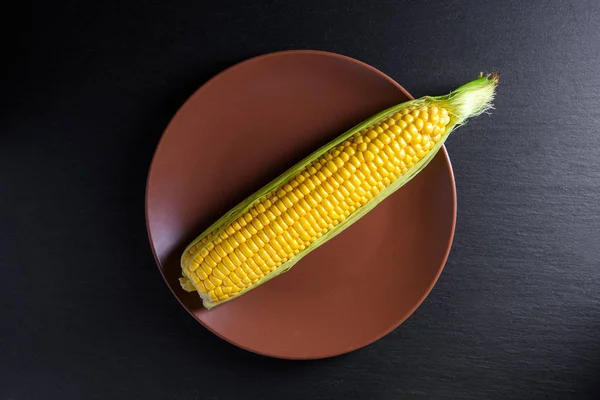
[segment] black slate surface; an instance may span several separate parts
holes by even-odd
[[[418,1],[193,2],[111,1],[101,2],[34,2],[30,10],[3,14],[18,24],[5,36],[0,125],[0,399],[230,399],[235,398],[388,399],[600,399],[600,30],[600,3],[593,1]],[[186,314],[168,290],[156,268],[147,242],[144,218],[144,192],[147,169],[156,143],[173,113],[197,87],[222,69],[252,56],[278,50],[307,48],[327,50],[352,56],[379,68],[405,86],[415,96],[444,93],[482,71],[500,70],[502,77],[494,114],[471,123],[448,141],[458,189],[458,218],[455,242],[446,269],[428,299],[406,323],[373,345],[350,354],[322,361],[294,362],[269,359],[240,350],[216,338]]]

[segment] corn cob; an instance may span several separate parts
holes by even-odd
[[[183,276],[180,280],[185,291],[198,291],[207,309],[235,298],[288,270],[305,255],[332,238],[368,212],[385,198],[405,184],[426,166],[439,150],[452,130],[470,118],[490,109],[498,79],[496,74],[480,77],[445,96],[420,98],[394,106],[359,124],[309,156],[237,206],[212,225],[186,248],[181,259]]]

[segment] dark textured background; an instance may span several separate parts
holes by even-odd
[[[0,139],[0,399],[133,399],[328,398],[387,399],[600,399],[600,4],[596,1],[423,1],[415,2],[381,1],[232,2],[111,0],[104,2],[36,2],[30,12],[3,15],[21,24],[4,39]],[[295,362],[268,359],[240,350],[213,336],[186,313],[166,287],[156,267],[147,242],[144,217],[145,178],[153,150],[170,117],[195,89],[220,70],[246,58],[277,50],[308,48],[329,50],[360,59],[391,75],[415,96],[443,93],[483,71],[498,70],[503,74],[494,113],[453,137],[448,146],[456,176],[459,210],[455,242],[446,269],[428,299],[406,323],[375,344],[353,353],[323,361]]]

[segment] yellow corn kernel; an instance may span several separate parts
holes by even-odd
[[[253,254],[253,253],[248,246],[248,245],[246,242],[241,244],[240,245],[238,248],[241,253],[245,256],[247,257],[251,257]],[[253,242],[251,241],[250,241],[248,242]]]
[[[417,131],[421,131],[423,129],[424,125],[423,115],[419,118],[418,118],[414,121],[414,125]]]

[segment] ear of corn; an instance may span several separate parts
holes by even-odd
[[[186,291],[198,291],[207,309],[235,298],[288,270],[307,254],[337,235],[418,174],[438,152],[453,129],[490,108],[498,81],[497,74],[479,77],[445,96],[420,98],[397,105],[379,113],[354,127],[301,161],[231,210],[209,227],[185,249],[181,259],[183,277],[179,280]]]

